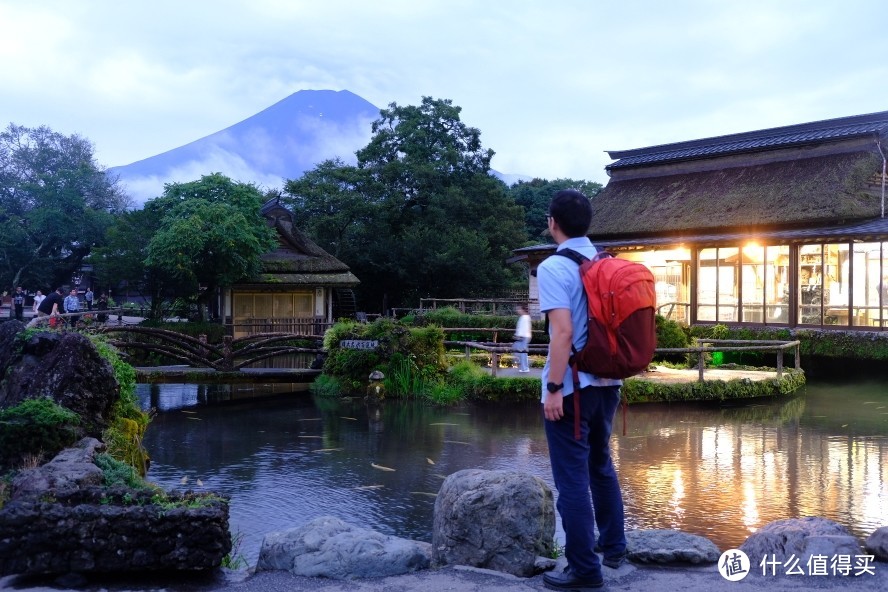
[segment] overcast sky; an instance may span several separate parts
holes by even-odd
[[[300,89],[350,90],[377,106],[419,104],[422,96],[450,99],[463,110],[462,121],[481,130],[483,145],[496,151],[492,166],[501,172],[549,178],[569,177],[606,183],[606,152],[888,110],[888,4],[882,0],[662,0],[605,2],[596,0],[207,0],[0,0],[0,125],[48,126],[58,133],[83,135],[94,143],[99,164],[109,167],[127,164],[196,140],[247,118]]]

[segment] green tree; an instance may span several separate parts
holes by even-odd
[[[148,249],[151,240],[161,227],[161,223],[166,212],[158,204],[148,201],[143,209],[127,211],[117,217],[114,224],[107,230],[105,245],[96,249],[90,257],[96,278],[100,286],[113,287],[125,281],[129,289],[148,299],[151,304],[150,317],[159,318],[162,314],[163,298],[166,292],[175,288],[180,283],[162,268],[147,265]]]
[[[524,207],[525,217],[525,228],[530,241],[536,243],[540,242],[543,232],[547,230],[546,214],[552,197],[556,192],[565,189],[577,189],[584,193],[587,197],[592,198],[600,192],[602,188],[600,183],[570,179],[557,179],[550,181],[545,179],[535,178],[528,182],[520,181],[509,188],[509,193],[516,204]]]
[[[0,286],[11,287],[19,285],[46,290],[68,282],[94,248],[103,242],[106,229],[112,224],[114,215],[125,210],[129,201],[118,185],[95,161],[93,144],[78,135],[67,136],[54,132],[47,127],[30,128],[10,124],[0,135]]]
[[[256,274],[260,271],[260,257],[276,245],[276,232],[266,224],[260,213],[264,195],[253,185],[234,181],[216,172],[193,182],[166,184],[163,195],[145,205],[163,213],[159,228],[148,244],[145,264],[185,283],[196,294],[202,317],[206,316],[206,305],[217,289]]]
[[[392,103],[373,124],[371,142],[357,153],[357,168],[328,162],[286,186],[287,199],[300,220],[306,220],[313,239],[347,263],[362,281],[358,297],[369,311],[417,304],[421,296],[452,297],[491,296],[520,282],[519,272],[505,263],[512,249],[524,243],[523,212],[509,197],[504,184],[489,174],[493,151],[482,147],[479,130],[460,122],[460,109],[447,100],[424,97],[420,106],[402,106]],[[338,234],[332,229],[346,229]]]
[[[285,184],[286,200],[295,211],[299,212],[300,228],[326,250],[338,258],[351,254],[349,247],[354,245],[358,234],[371,222],[375,210],[372,198],[366,191],[369,179],[366,171],[345,164],[338,159],[324,161],[297,180],[288,180]]]

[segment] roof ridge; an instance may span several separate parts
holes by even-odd
[[[767,140],[786,136],[819,132],[822,140],[823,133],[832,130],[862,126],[862,129],[841,134],[844,137],[869,133],[877,131],[888,130],[888,111],[837,118],[737,133],[626,150],[607,151],[610,157],[616,160],[634,157],[678,152],[703,147],[712,148],[756,140]]]

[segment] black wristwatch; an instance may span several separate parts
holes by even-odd
[[[558,384],[553,382],[548,382],[546,386],[548,393],[555,393],[562,390],[564,386],[563,382]]]

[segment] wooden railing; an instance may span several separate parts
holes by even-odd
[[[784,353],[788,350],[794,350],[795,370],[801,370],[800,353],[800,341],[736,340],[700,339],[695,346],[686,348],[659,348],[655,349],[655,354],[696,353],[698,357],[699,382],[703,381],[704,377],[706,354],[716,352],[745,352],[760,351],[764,352],[775,351],[777,357],[776,368],[777,376],[781,377],[784,370]],[[470,358],[472,350],[481,350],[491,354],[491,375],[495,377],[499,366],[499,356],[507,353],[514,354],[511,344],[465,341],[445,341],[445,346],[453,346],[465,347],[465,358]],[[548,354],[548,344],[530,344],[528,348],[528,353],[541,354]]]
[[[794,350],[795,370],[801,370],[800,353],[800,341],[744,340],[699,339],[696,345],[688,348],[656,348],[656,354],[687,353],[696,353],[698,357],[699,382],[704,380],[705,361],[707,353],[720,352],[730,352],[775,351],[777,356],[777,376],[781,378],[784,367],[784,353],[790,349]]]
[[[253,318],[246,320],[239,320],[226,326],[230,328],[233,336],[238,337],[266,333],[287,333],[299,335],[321,336],[332,324],[323,317],[297,317],[293,318]]]

